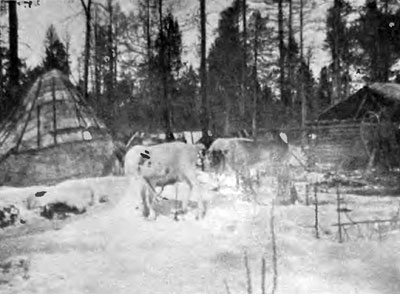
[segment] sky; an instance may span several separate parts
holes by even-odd
[[[84,49],[85,31],[85,18],[80,0],[33,0],[33,4],[31,8],[22,4],[17,7],[19,26],[19,54],[20,58],[24,59],[29,67],[34,67],[40,63],[44,55],[44,41],[47,28],[53,23],[61,40],[65,42],[68,34],[70,35],[70,46],[72,77],[75,82],[78,80],[78,65],[77,58]],[[195,33],[197,26],[196,22],[191,20],[198,9],[199,0],[189,0],[183,1],[165,0],[166,7],[171,7],[178,20],[185,24],[181,28],[183,32],[183,41],[184,45],[183,60],[192,64],[198,67],[198,49],[199,33]],[[207,2],[209,11],[207,32],[211,39],[214,34],[214,29],[217,24],[220,11],[229,4],[232,0],[209,0]],[[115,0],[119,2],[123,10],[128,12],[134,9],[139,0]],[[7,23],[7,17],[3,17],[1,23]],[[207,45],[210,47],[211,40]],[[99,2],[105,2],[105,0],[100,0]]]
[[[44,54],[44,41],[47,28],[53,23],[61,40],[65,41],[68,33],[70,37],[70,46],[72,77],[74,83],[78,80],[78,65],[77,58],[83,53],[85,34],[85,18],[80,0],[34,0],[31,9],[23,5],[17,6],[19,22],[19,52],[20,58],[25,59],[28,66],[32,67],[40,63]],[[332,0],[307,0],[305,9],[304,46],[305,54],[310,53],[310,65],[316,79],[319,75],[320,69],[330,63],[330,54],[324,45],[326,34],[326,28],[325,24],[327,10],[332,4]],[[196,68],[199,64],[199,29],[194,17],[199,12],[199,0],[164,0],[165,7],[170,8],[178,19],[182,31],[183,51],[183,61],[191,64]],[[207,44],[208,50],[214,40],[220,12],[234,0],[206,0],[207,16]],[[269,14],[272,19],[277,13],[277,6],[271,4],[266,8],[264,0],[248,0],[248,4],[252,9],[256,8]],[[123,11],[129,12],[134,9],[139,0],[112,0],[118,1]],[[363,4],[365,0],[352,0],[353,7],[357,7]],[[294,28],[298,27],[298,16],[297,13],[294,17]],[[8,18],[4,16],[0,23],[6,23]],[[299,41],[299,32],[295,29],[295,36]],[[106,0],[94,0],[98,2],[106,3]]]
[[[19,52],[20,58],[25,59],[28,66],[33,67],[40,63],[44,55],[44,41],[47,28],[53,23],[61,40],[65,42],[68,34],[70,35],[70,43],[71,65],[73,76],[77,80],[77,58],[81,53],[84,47],[85,29],[85,19],[80,1],[78,0],[39,0],[41,5],[35,6],[38,0],[33,0],[34,4],[31,8],[27,7],[23,7],[23,5],[17,6],[19,26]],[[122,1],[125,5],[132,1]]]

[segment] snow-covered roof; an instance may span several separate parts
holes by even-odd
[[[370,85],[367,87],[376,93],[380,95],[387,99],[395,101],[400,101],[400,84],[394,83],[374,83]]]
[[[380,106],[386,105],[386,106],[390,105],[397,108],[396,106],[400,101],[400,84],[394,83],[374,83],[366,86],[343,100],[331,106],[319,115],[318,120],[336,120],[359,119],[363,116],[366,111],[380,111]],[[400,107],[399,110],[392,109],[393,113],[400,112]]]

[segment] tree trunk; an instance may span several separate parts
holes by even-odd
[[[4,47],[0,47],[0,114],[3,115],[4,100],[5,86],[5,81],[3,77],[3,66],[4,68],[3,62],[5,56],[3,54]],[[0,16],[5,13],[6,8],[5,7],[6,3],[2,2],[0,4]],[[3,41],[3,32],[4,31],[0,30],[0,41]],[[0,121],[1,123],[2,119],[0,116]]]
[[[159,24],[160,40],[161,44],[159,56],[160,60],[162,79],[162,86],[163,98],[162,96],[164,106],[163,113],[165,128],[165,132],[167,141],[171,141],[175,139],[172,132],[170,110],[170,106],[168,94],[168,84],[166,67],[165,60],[166,56],[165,55],[165,44],[163,28],[163,15],[162,11],[163,5],[163,0],[159,0]]]
[[[69,61],[70,55],[70,50],[71,36],[68,31],[66,34],[65,41],[66,57],[65,55],[66,60],[65,61],[68,72],[66,73],[69,75],[71,74],[70,65],[70,59]]]
[[[253,139],[256,139],[257,137],[258,128],[257,127],[257,117],[258,93],[258,87],[257,68],[257,61],[255,61],[254,70],[253,77],[254,75],[254,81],[253,98],[252,117],[252,135]]]
[[[284,55],[284,42],[283,37],[284,39],[283,26],[283,9],[282,4],[283,0],[279,0],[278,3],[278,29],[279,47],[280,59],[279,57],[280,77],[279,81],[280,85],[281,101],[283,102],[284,106],[288,106],[288,103],[285,91],[285,83],[284,60],[285,56]]]
[[[301,118],[302,138],[302,146],[305,146],[306,142],[306,129],[307,109],[307,102],[305,93],[304,88],[305,81],[304,80],[304,71],[301,71],[301,76],[299,80],[300,86],[301,107]],[[303,64],[301,64],[301,65],[303,69]]]
[[[302,125],[301,123],[302,131],[302,146],[305,146],[306,142],[306,131],[305,126],[306,128],[307,104],[306,97],[304,91],[304,72],[301,72],[301,77],[299,81],[300,82],[300,86],[301,108],[301,119]],[[301,67],[303,64],[303,57],[304,59],[303,50],[303,27],[304,29],[303,22],[303,0],[300,0],[300,61]]]
[[[229,136],[230,132],[230,117],[231,107],[231,103],[229,95],[226,94],[228,93],[224,93],[225,99],[225,107],[226,107],[225,111],[224,134],[225,136]]]
[[[10,90],[11,98],[15,102],[11,104],[15,105],[16,103],[18,86],[19,84],[19,69],[18,46],[18,24],[17,9],[16,5],[17,5],[16,1],[9,1],[9,52],[10,56],[9,60],[10,64]]]
[[[300,59],[302,63],[303,61],[303,42],[303,27],[304,29],[303,20],[303,0],[300,0]]]
[[[390,63],[391,57],[390,42],[388,38],[387,36],[383,37],[383,42],[378,43],[382,46],[382,54],[379,55],[382,56],[383,60],[382,64],[383,68],[383,70],[381,82],[387,83],[389,79],[390,73]]]
[[[255,27],[254,44],[253,52],[254,56],[253,75],[253,97],[252,118],[252,135],[253,139],[256,139],[257,135],[257,111],[258,89],[258,72],[257,74],[258,66],[258,47],[259,39],[258,41],[259,35],[259,27],[256,18],[256,23]]]
[[[293,54],[292,50],[293,46],[293,40],[292,19],[292,10],[293,12],[292,5],[292,0],[288,0],[289,4],[289,12],[288,33],[288,60],[287,58],[288,64],[288,74],[289,88],[288,95],[289,103],[293,108],[294,104],[294,100],[293,89],[294,85],[293,78],[293,59],[292,61]]]
[[[339,0],[334,0],[334,25],[333,29],[334,39],[334,45],[332,57],[333,61],[333,74],[332,81],[333,79],[332,96],[332,104],[333,104],[341,100],[341,85],[340,70],[339,39],[338,25],[340,20],[340,5]]]
[[[148,69],[148,74],[150,74],[150,62],[152,54],[151,48],[152,50],[151,37],[151,33],[150,29],[151,25],[150,11],[151,9],[150,4],[150,0],[147,0],[146,3],[146,42]]]
[[[111,107],[110,109],[112,113],[111,114],[113,118],[115,114],[112,110],[114,109],[113,100],[113,91],[114,87],[113,83],[114,79],[114,55],[113,48],[114,50],[113,29],[113,10],[112,1],[108,0],[108,11],[109,15],[108,32],[108,66],[108,71],[107,76],[108,74],[107,83],[107,97],[108,103]]]
[[[91,8],[92,0],[88,0],[87,5],[85,4],[84,0],[81,0],[82,6],[83,6],[86,18],[86,26],[85,47],[85,51],[84,72],[84,96],[85,100],[88,100],[88,86],[89,70],[90,52],[90,48],[91,26]]]
[[[207,79],[206,56],[206,7],[205,0],[200,0],[200,12],[201,46],[201,56],[200,71],[201,93],[201,114],[202,134],[203,140],[206,144],[210,143],[210,139],[208,135],[209,127],[209,111],[207,93]]]
[[[90,65],[89,70],[90,81],[91,87],[90,91],[93,93],[95,93],[95,70],[94,57],[91,57],[92,60],[91,61],[92,64]]]
[[[0,114],[2,114],[2,105],[4,85],[3,72],[3,53],[1,47],[0,48]],[[2,38],[2,34],[0,29],[0,41]],[[1,117],[0,120],[1,122]]]
[[[113,76],[113,90],[117,84],[117,77],[118,71],[117,73],[118,56],[118,46],[115,39],[114,44],[114,48],[113,52],[114,56],[114,64],[113,69],[114,67]]]
[[[95,49],[94,56],[94,73],[95,79],[94,83],[95,87],[96,111],[99,114],[101,110],[101,106],[102,104],[100,100],[100,89],[101,85],[100,68],[100,64],[99,50],[100,52],[99,43],[99,35],[98,14],[98,9],[96,6],[95,11],[94,32],[94,51]]]
[[[245,113],[246,109],[246,94],[247,86],[246,88],[247,62],[247,5],[246,0],[242,0],[242,13],[243,35],[243,51],[242,62],[241,83],[241,95],[240,100],[241,100],[239,105],[240,107],[240,114],[242,119],[242,123],[244,123],[246,119]]]

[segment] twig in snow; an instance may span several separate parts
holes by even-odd
[[[224,283],[227,294],[231,294],[228,283],[227,283],[226,279],[224,279]]]
[[[265,294],[265,282],[266,270],[266,266],[265,259],[263,256],[262,260],[261,273],[261,293],[264,294]]]
[[[314,201],[315,207],[314,211],[315,217],[315,225],[314,223],[316,238],[319,239],[319,219],[318,202],[317,187],[318,186],[314,185]]]
[[[247,252],[245,252],[244,257],[244,261],[246,270],[247,284],[247,292],[248,294],[252,294],[251,276],[251,272],[249,267],[249,263],[248,259]]]
[[[275,294],[277,287],[278,272],[277,267],[277,255],[276,242],[276,238],[274,228],[274,208],[275,204],[273,200],[271,207],[270,225],[271,235],[272,251],[273,255],[272,255],[273,275],[273,283],[272,287],[271,294]]]

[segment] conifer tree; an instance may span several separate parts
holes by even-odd
[[[339,101],[343,98],[343,89],[348,86],[342,84],[343,79],[343,75],[347,75],[348,73],[350,63],[351,41],[348,30],[346,27],[346,22],[345,17],[351,10],[349,3],[344,0],[334,0],[334,5],[328,10],[327,23],[327,29],[326,46],[330,49],[332,60],[332,103]]]
[[[241,76],[241,72],[243,69],[242,55],[243,49],[240,36],[238,18],[239,20],[241,1],[235,0],[232,5],[223,11],[221,13],[217,31],[218,34],[210,50],[208,58],[209,70],[209,83],[211,103],[213,107],[213,122],[216,126],[218,132],[223,133],[227,135],[242,122],[238,121],[239,115],[237,104],[240,98]],[[221,118],[221,112],[225,114]]]
[[[171,140],[173,140],[172,125],[172,108],[171,99],[177,87],[176,79],[182,66],[181,58],[182,50],[182,36],[177,19],[169,12],[163,19],[161,29],[159,30],[157,38],[154,45],[155,51],[151,61],[151,66],[153,85],[159,85],[156,90],[159,103],[163,107],[159,114],[163,119],[164,126],[167,137]]]
[[[50,25],[46,32],[45,47],[45,56],[43,60],[43,66],[45,70],[57,69],[61,70],[64,74],[69,74],[69,66],[68,57],[65,46],[60,40],[53,25]]]
[[[362,14],[352,32],[357,44],[361,50],[360,57],[355,60],[356,64],[360,66],[367,64],[367,80],[371,82],[388,82],[390,75],[390,68],[400,56],[400,29],[399,25],[400,19],[400,8],[395,14],[389,11],[386,13],[386,8],[383,12],[379,9],[376,1],[368,1],[364,8],[364,13]]]

